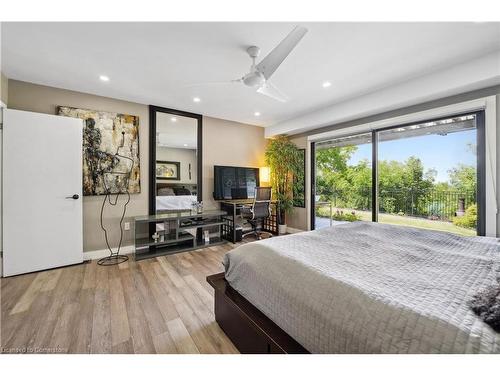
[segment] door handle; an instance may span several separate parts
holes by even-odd
[[[78,194],[74,194],[74,195],[66,197],[66,199],[72,199],[76,200],[79,199],[79,195]]]

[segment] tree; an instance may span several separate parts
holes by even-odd
[[[357,146],[346,146],[342,147],[321,148],[316,151],[317,179],[316,188],[318,193],[323,196],[323,199],[331,200],[340,194],[336,193],[342,191],[350,186],[350,182],[347,176],[348,170],[349,169],[348,162],[353,154],[357,150]]]
[[[302,163],[300,153],[298,147],[285,136],[277,136],[269,141],[266,149],[265,156],[266,162],[271,171],[271,182],[273,189],[273,194],[278,203],[278,224],[285,224],[286,220],[285,215],[293,209],[293,193],[292,188],[293,180],[293,176],[298,173],[302,167]]]
[[[356,152],[357,148],[356,146],[342,146],[344,147],[339,147],[321,148],[316,151],[316,164],[319,169],[324,170],[328,170],[334,172],[341,173],[345,171],[348,167],[348,162],[353,154]]]
[[[459,164],[458,166],[448,171],[449,178],[451,186],[456,190],[465,191],[476,191],[477,183],[477,172],[476,167],[462,164]]]
[[[317,174],[316,189],[323,199],[334,202],[336,207],[366,210],[371,209],[372,167],[368,160],[361,160],[355,165],[349,163],[350,159],[357,150],[357,146],[344,146],[318,149],[316,155]],[[425,170],[423,163],[418,157],[413,156],[404,161],[384,160],[378,160],[378,179],[379,201],[381,211],[391,213],[400,212],[418,214],[427,213],[432,197],[430,193],[434,187],[437,174],[435,169]]]

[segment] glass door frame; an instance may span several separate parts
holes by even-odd
[[[475,116],[476,124],[477,170],[477,189],[476,193],[478,206],[478,211],[477,234],[484,237],[486,228],[486,199],[485,168],[486,164],[485,141],[485,110],[476,111],[454,114],[426,120],[422,120],[385,127],[341,136],[340,137],[371,133],[372,137],[372,158],[371,162],[372,166],[372,196],[371,200],[372,222],[378,222],[379,201],[378,190],[378,138],[379,132],[428,122],[444,120],[450,118],[471,115]],[[315,202],[316,188],[316,142],[310,142],[310,149],[311,168],[310,195],[311,202],[310,207],[310,226],[311,230],[315,230],[315,212],[316,206]]]

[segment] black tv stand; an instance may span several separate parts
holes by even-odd
[[[225,223],[225,218],[227,212],[219,210],[206,210],[200,213],[188,211],[178,212],[167,212],[154,215],[140,216],[134,218],[135,224],[135,259],[138,260],[176,253],[188,251],[221,244],[225,242],[222,232],[222,227]],[[150,237],[150,226],[157,227],[159,223],[162,229],[156,230],[157,238]],[[209,230],[209,236],[207,241],[204,235],[205,230]]]

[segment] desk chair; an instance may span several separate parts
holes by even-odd
[[[251,208],[245,208],[241,210],[241,214],[242,218],[247,220],[247,221],[252,227],[252,231],[245,233],[243,237],[254,233],[257,239],[261,239],[261,232],[258,228],[259,221],[261,224],[261,229],[263,228],[265,219],[271,216],[271,187],[256,187],[255,190],[255,197]],[[271,238],[272,234],[268,233]]]

